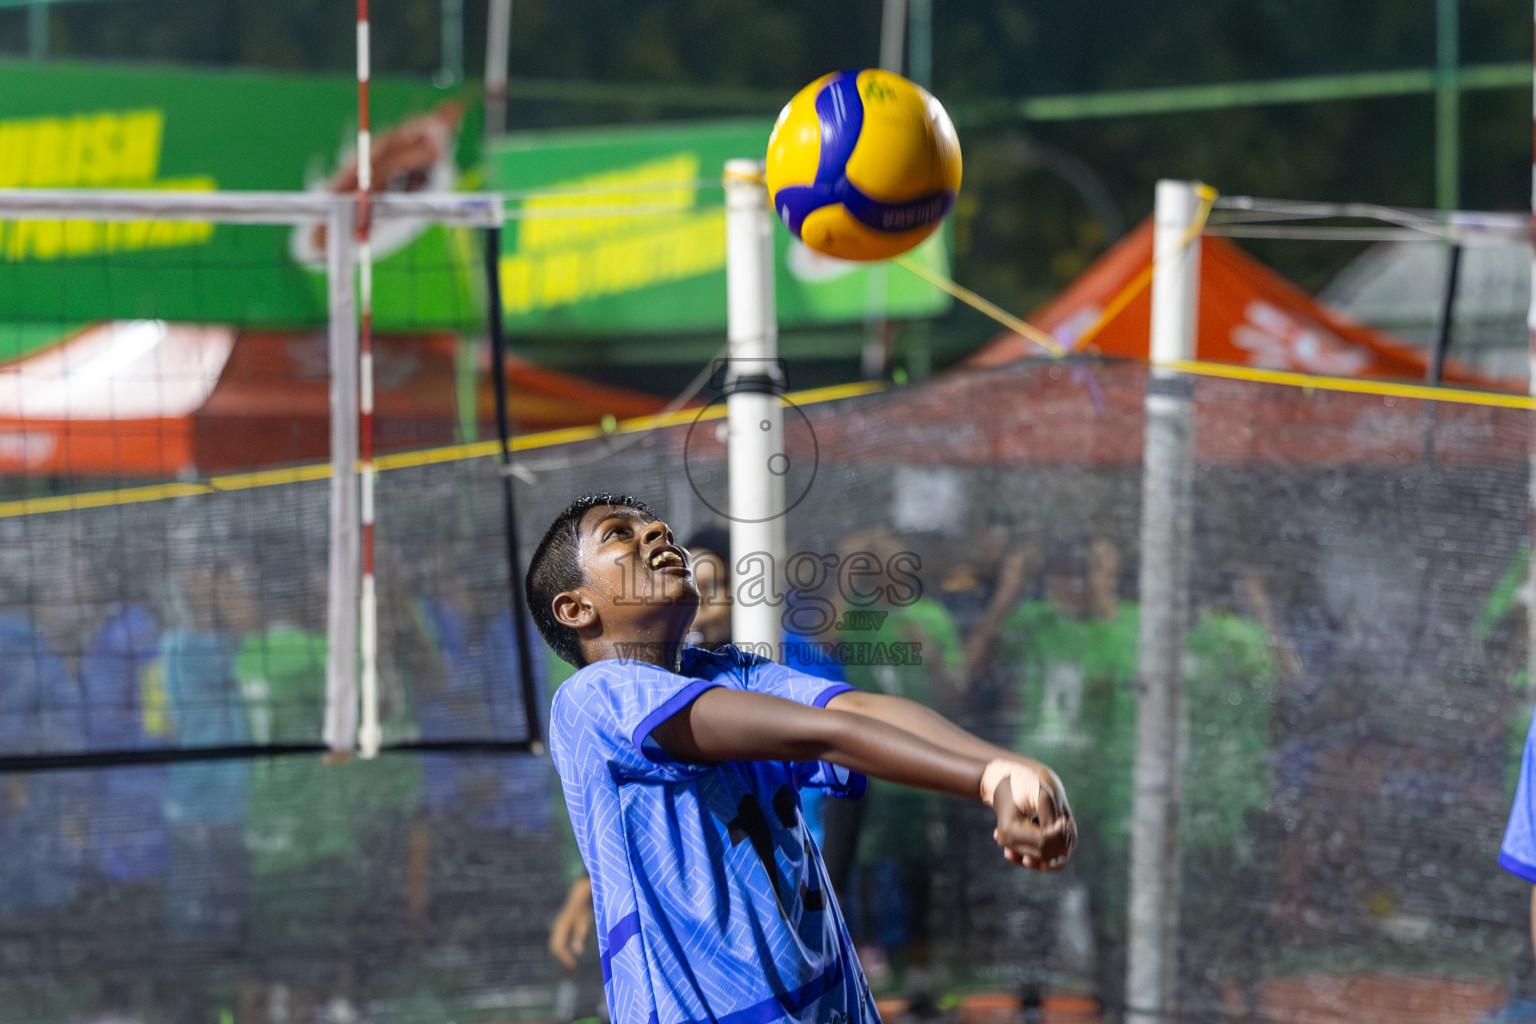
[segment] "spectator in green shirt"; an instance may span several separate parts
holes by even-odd
[[[939,800],[932,794],[871,779],[863,801],[826,808],[826,827],[828,849],[853,837],[854,875],[847,887],[850,923],[870,982],[880,986],[882,977],[894,972],[915,1016],[936,1014],[931,978],[932,879],[940,858],[935,835],[942,830]],[[947,607],[922,591],[921,558],[890,534],[871,533],[846,537],[838,551],[837,619],[831,632],[810,638],[837,644],[847,682],[863,690],[903,697],[935,708],[952,706],[965,685],[962,641]]]
[[[1022,923],[1026,975],[1043,982],[1046,925],[1055,927],[1060,960],[1053,973],[1076,984],[1089,983],[1103,1005],[1118,1003],[1122,981],[1136,737],[1139,613],[1136,605],[1119,597],[1123,573],[1118,547],[1104,536],[1053,548],[1044,565],[1044,597],[1020,603],[1004,620],[997,639],[997,660],[1014,674],[1021,747],[1044,752],[1072,793],[1084,842],[1065,888],[1024,879],[1026,909],[1015,918]],[[1253,867],[1248,817],[1268,804],[1269,708],[1276,676],[1275,648],[1262,624],[1214,606],[1197,613],[1187,635],[1180,838],[1183,865],[1182,912],[1186,920],[1202,919],[1210,935],[1231,935],[1210,917],[1233,912],[1237,874]]]

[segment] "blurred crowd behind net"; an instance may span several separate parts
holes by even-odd
[[[1197,1020],[1237,1011],[1284,1020],[1277,992],[1316,979],[1406,977],[1444,982],[1492,1005],[1530,957],[1525,887],[1494,864],[1529,715],[1525,646],[1528,413],[1205,379],[1194,383],[1196,479],[1179,834],[1177,1014]],[[1074,991],[1123,998],[1136,696],[1138,534],[1146,368],[1134,364],[1046,363],[941,378],[923,386],[786,409],[789,554],[810,553],[782,594],[798,638],[827,644],[851,682],[927,701],[975,731],[1057,766],[1082,824],[1082,849],[1066,874],[1045,877],[1014,870],[997,854],[984,808],[875,790],[859,814],[857,847],[839,896],[878,988],[896,991],[922,971],[936,993]],[[523,752],[385,752],[376,760],[326,766],[317,754],[3,773],[0,785],[0,999],[6,1021],[76,1021],[116,1014],[147,1021],[491,1021],[591,1015],[600,985],[593,951],[571,976],[545,950],[547,927],[578,867],[549,761]],[[327,481],[311,481],[37,513],[7,505],[0,530],[0,748],[4,756],[319,742],[324,709]],[[495,460],[479,457],[382,472],[378,492],[380,670],[386,742],[525,740]],[[524,557],[571,497],[606,489],[648,500],[682,538],[717,521],[726,479],[719,419],[526,451],[516,494]],[[561,675],[539,651],[541,704]],[[838,571],[863,554],[853,598]],[[851,813],[829,800],[820,809],[829,830]]]

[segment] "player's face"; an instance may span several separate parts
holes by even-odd
[[[581,563],[588,580],[587,588],[602,614],[611,618],[617,609],[648,609],[657,606],[670,607],[691,618],[700,598],[688,553],[677,544],[671,531],[661,520],[648,520],[633,509],[615,506],[599,506],[583,516],[579,533]]]

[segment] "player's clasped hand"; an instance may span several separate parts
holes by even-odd
[[[1077,839],[1076,823],[1059,777],[1046,766],[1000,759],[989,763],[983,777],[981,795],[996,811],[997,821],[994,837],[1010,861],[1035,870],[1054,872],[1065,867],[1075,850]]]

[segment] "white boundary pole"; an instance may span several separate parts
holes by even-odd
[[[328,652],[323,740],[331,751],[351,752],[356,743],[358,722],[358,652],[361,564],[360,495],[356,470],[359,452],[358,382],[359,341],[354,284],[356,270],[354,236],[355,203],[349,198],[333,207],[326,234],[328,266],[329,310],[328,350],[330,369],[330,536],[327,596]]]
[[[1152,297],[1151,370],[1145,402],[1144,468],[1140,533],[1138,703],[1137,745],[1131,830],[1126,1019],[1131,1024],[1151,1024],[1167,1019],[1174,1009],[1179,895],[1178,819],[1179,815],[1179,752],[1182,723],[1184,642],[1188,627],[1194,436],[1189,379],[1162,368],[1168,363],[1194,358],[1198,302],[1199,237],[1186,240],[1199,208],[1199,185],[1165,180],[1157,183]]]
[[[729,364],[727,380],[728,468],[733,591],[732,638],[738,644],[764,645],[778,658],[781,630],[778,605],[764,600],[744,600],[746,576],[770,572],[775,594],[785,544],[783,471],[788,467],[783,448],[783,408],[779,397],[784,385],[778,365],[772,230],[773,222],[761,160],[736,159],[725,164]]]

